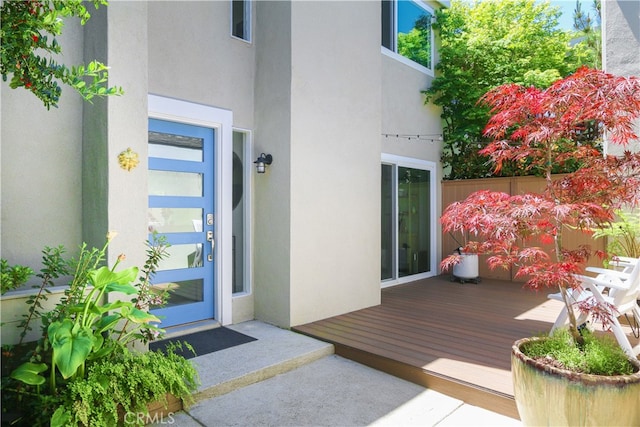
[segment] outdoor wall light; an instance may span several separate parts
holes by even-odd
[[[271,165],[273,160],[272,154],[268,154],[262,153],[260,155],[254,163],[256,164],[257,172],[258,173],[265,173],[266,165]]]

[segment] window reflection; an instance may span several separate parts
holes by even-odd
[[[203,257],[202,244],[192,243],[194,244],[187,244],[171,245],[167,250],[167,257],[160,261],[158,265],[157,271],[161,271],[181,269],[203,267]]]
[[[397,46],[397,53],[430,69],[431,67],[431,27],[432,15],[419,6],[415,3],[408,1],[398,1],[398,23]]]
[[[168,301],[165,307],[169,307],[193,303],[203,301],[203,279],[193,279],[195,280],[190,280],[166,283],[160,283],[152,285],[151,289],[160,293],[164,291],[169,291],[169,296]]]

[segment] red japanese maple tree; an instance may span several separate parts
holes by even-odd
[[[545,171],[545,189],[540,193],[511,195],[501,192],[477,191],[463,201],[454,203],[447,207],[441,218],[444,232],[461,232],[478,237],[466,245],[464,252],[487,254],[490,268],[517,266],[516,277],[526,278],[526,285],[536,290],[545,287],[559,287],[570,314],[570,330],[576,340],[581,340],[568,298],[568,289],[579,287],[581,282],[574,275],[583,272],[592,251],[587,245],[569,249],[563,246],[562,235],[565,229],[575,229],[587,232],[613,220],[615,210],[623,206],[636,206],[640,201],[640,154],[627,151],[618,157],[604,155],[590,145],[580,143],[585,132],[595,132],[610,143],[624,146],[638,138],[634,131],[634,121],[640,117],[640,79],[635,77],[620,77],[584,67],[567,78],[561,79],[545,90],[513,84],[503,85],[488,92],[481,101],[492,107],[492,116],[484,132],[494,140],[481,152],[490,157],[498,171],[504,161],[514,161],[526,167]],[[582,165],[577,171],[552,180],[552,166],[570,159],[578,159]],[[459,255],[452,255],[443,260],[441,266],[445,271],[461,260]],[[540,247],[541,243],[553,244],[552,253],[548,253]]]

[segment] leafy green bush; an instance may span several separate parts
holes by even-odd
[[[164,306],[168,294],[155,292],[150,283],[159,263],[168,253],[166,239],[154,235],[152,240],[147,242],[147,259],[141,271],[136,267],[116,270],[124,255],[110,268],[103,265],[108,245],[116,233],[109,233],[104,247],[89,249],[83,244],[77,261],[70,263],[62,258],[63,247],[43,251],[42,283],[38,293],[27,301],[28,311],[19,327],[26,333],[32,320],[41,319],[43,327],[43,335],[28,355],[26,361],[11,371],[9,377],[2,377],[2,407],[4,415],[7,408],[20,411],[23,422],[31,426],[48,425],[114,425],[113,415],[118,409],[143,414],[147,403],[163,399],[167,392],[184,399],[196,386],[197,374],[190,362],[170,349],[166,352],[137,353],[128,348],[132,343],[157,339],[164,331],[156,326],[161,320],[150,313],[151,306]],[[61,301],[51,310],[45,311],[41,303],[54,279],[73,271],[70,285]],[[128,420],[129,424],[141,423],[141,418],[136,416]]]
[[[182,343],[174,347],[169,347],[165,352],[157,351],[138,353],[121,346],[112,358],[98,360],[89,366],[86,379],[74,380],[68,384],[63,403],[54,414],[51,425],[90,425],[96,427],[110,427],[124,422],[125,425],[142,425],[146,417],[137,414],[148,415],[147,403],[157,401],[166,403],[166,394],[169,393],[188,402],[191,402],[191,393],[196,390],[199,383],[198,375],[193,365],[183,357],[174,353],[175,348],[182,349]]]
[[[629,361],[627,356],[614,340],[606,336],[597,336],[586,329],[582,330],[584,344],[582,348],[578,347],[575,343],[567,329],[557,329],[554,334],[544,339],[530,342],[522,347],[522,352],[533,359],[543,359],[558,367],[576,372],[598,375],[627,375],[634,372],[634,367]]]
[[[1,277],[0,281],[1,287],[1,294],[4,295],[7,291],[15,289],[25,284],[34,273],[32,269],[26,266],[16,265],[10,266],[7,260],[3,259],[0,259],[0,269]]]

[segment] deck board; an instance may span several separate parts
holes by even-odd
[[[383,289],[379,305],[292,328],[294,330],[334,344],[338,354],[463,400],[468,403],[516,418],[518,417],[513,397],[510,367],[510,347],[516,339],[548,332],[562,306],[560,302],[546,299],[547,292],[534,292],[524,288],[518,283],[487,279],[478,284],[450,282],[447,275],[427,279]]]

